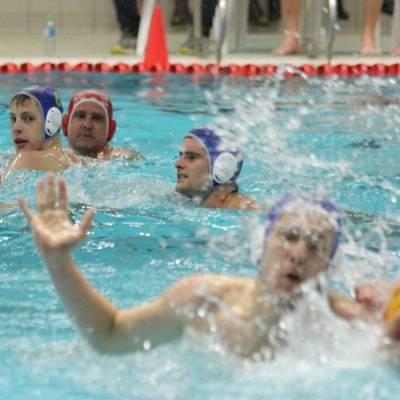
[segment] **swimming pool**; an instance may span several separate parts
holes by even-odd
[[[86,276],[120,307],[128,307],[156,296],[179,277],[205,272],[254,275],[258,272],[249,260],[254,256],[256,245],[242,246],[258,225],[263,215],[229,211],[199,209],[174,193],[175,170],[173,166],[183,134],[193,126],[211,123],[225,130],[243,145],[246,157],[240,181],[240,190],[266,205],[284,192],[294,188],[305,190],[318,188],[332,197],[347,214],[347,234],[343,248],[342,263],[333,274],[332,285],[347,293],[354,283],[379,277],[393,277],[400,269],[399,211],[400,147],[399,78],[365,77],[354,79],[292,77],[288,79],[257,77],[250,79],[228,76],[124,75],[68,72],[1,75],[0,111],[1,145],[0,159],[3,167],[13,150],[8,135],[8,103],[12,94],[21,87],[33,84],[51,84],[59,89],[65,108],[70,94],[82,87],[104,88],[114,101],[118,130],[114,140],[116,146],[135,147],[147,157],[145,162],[111,161],[85,169],[75,167],[64,174],[70,187],[72,218],[79,219],[88,203],[97,207],[95,222],[88,239],[74,254]],[[305,306],[291,323],[293,333],[289,347],[270,362],[246,362],[227,354],[217,341],[189,334],[178,342],[139,354],[116,357],[98,356],[80,339],[63,310],[34,249],[29,231],[19,211],[12,209],[0,214],[0,397],[6,399],[230,399],[235,398],[312,399],[393,399],[400,389],[399,373],[377,355],[375,335],[361,325],[347,326],[330,316],[323,304],[316,301],[311,310]],[[12,203],[17,195],[24,194],[33,203],[36,174],[19,173],[2,185],[2,202]]]

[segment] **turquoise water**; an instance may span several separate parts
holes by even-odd
[[[193,126],[212,123],[242,145],[245,152],[245,163],[239,184],[242,192],[267,205],[285,191],[319,189],[335,200],[346,215],[346,234],[342,247],[341,262],[332,273],[331,285],[349,295],[354,284],[376,278],[394,278],[400,269],[399,203],[400,107],[398,103],[400,88],[399,79],[364,77],[354,80],[290,78],[258,78],[118,75],[114,74],[53,73],[47,74],[1,75],[0,112],[0,160],[3,170],[14,149],[9,138],[8,103],[11,95],[21,87],[36,84],[51,84],[58,88],[64,103],[80,87],[104,88],[113,100],[118,127],[114,142],[115,146],[134,147],[146,156],[146,161],[110,161],[88,168],[74,167],[63,174],[69,184],[71,217],[78,222],[88,204],[98,209],[88,239],[75,253],[76,260],[89,280],[120,307],[129,307],[157,296],[176,279],[195,273],[216,273],[255,275],[257,271],[251,261],[257,253],[257,236],[263,215],[232,211],[199,209],[174,192],[175,173],[174,164],[183,135]],[[359,324],[348,326],[332,317],[321,300],[316,298],[312,307],[304,304],[290,322],[293,334],[286,348],[271,362],[246,362],[227,354],[215,338],[204,338],[189,333],[180,341],[151,351],[122,357],[98,356],[81,340],[65,314],[34,247],[26,224],[17,208],[0,213],[0,398],[5,399],[261,399],[394,399],[400,388],[400,376],[395,367],[383,359],[375,328]],[[40,173],[18,172],[2,185],[1,202],[15,203],[15,196],[23,194],[33,206],[35,182]]]

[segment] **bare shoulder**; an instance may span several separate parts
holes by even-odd
[[[145,159],[143,155],[134,149],[114,148],[113,148],[109,156],[111,158],[117,157],[118,158],[122,158],[128,160],[143,160]]]
[[[83,165],[87,165],[87,163],[84,159],[84,158],[80,156],[71,150],[69,149],[64,149],[66,150],[62,150],[63,154],[69,161],[69,162],[73,164],[78,163]]]
[[[267,208],[260,205],[253,199],[249,197],[239,193],[235,193],[235,196],[232,196],[231,201],[229,205],[228,204],[229,208],[234,208],[245,211],[267,211]]]
[[[170,301],[175,301],[179,298],[179,303],[187,303],[203,299],[210,296],[219,298],[226,297],[227,293],[243,291],[251,287],[252,289],[255,279],[224,275],[194,275],[189,277],[182,279],[174,284],[165,294],[166,299]]]
[[[8,170],[10,171],[16,169],[26,169],[33,170],[37,169],[37,166],[41,166],[43,162],[42,160],[43,156],[40,151],[24,151],[26,152],[21,152],[15,155],[15,156],[10,163]]]
[[[16,155],[14,159],[11,162],[6,173],[10,172],[17,169],[26,169],[32,171],[47,171],[56,172],[61,171],[71,166],[74,162],[66,152],[60,149],[51,149],[38,151],[35,150],[22,152]]]

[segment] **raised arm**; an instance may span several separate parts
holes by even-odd
[[[29,209],[24,199],[18,199],[19,205],[29,222],[38,247],[45,262],[56,289],[69,315],[78,327],[82,335],[87,338],[91,345],[100,352],[111,353],[119,353],[138,350],[166,342],[180,335],[182,330],[181,322],[164,296],[148,304],[128,310],[120,311],[89,283],[83,276],[72,259],[71,250],[84,239],[90,226],[94,211],[90,209],[86,212],[80,225],[76,227],[72,225],[68,216],[66,183],[62,180],[56,181],[55,176],[49,173],[46,186],[45,180],[38,181],[37,196],[37,203],[38,213],[34,213]]]

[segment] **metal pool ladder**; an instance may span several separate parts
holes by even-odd
[[[326,29],[324,29],[326,33],[326,54],[328,63],[331,62],[333,54],[333,45],[337,28],[337,0],[306,0],[304,5],[303,14],[303,29],[302,36],[305,42],[306,52],[309,57],[314,58],[319,55],[321,48],[321,33],[323,26],[323,18],[325,12],[327,14]]]

